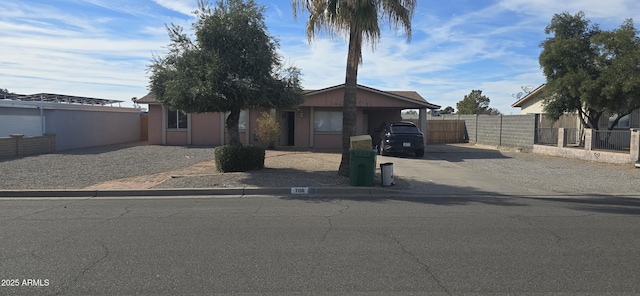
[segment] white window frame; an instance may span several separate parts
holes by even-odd
[[[188,114],[178,110],[175,110],[167,109],[167,130],[187,130],[189,126],[188,118]],[[176,113],[176,117],[175,118],[176,122],[174,122],[175,126],[176,127],[173,127],[171,125],[169,113]],[[180,127],[180,122],[181,124],[180,118],[183,117],[184,119],[184,127]]]

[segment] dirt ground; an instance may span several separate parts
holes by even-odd
[[[160,173],[113,180],[86,187],[85,189],[149,189],[159,186],[165,182],[179,178],[184,179],[211,179],[210,187],[245,187],[245,179],[252,178],[252,184],[264,187],[276,187],[277,180],[290,180],[294,175],[307,174],[314,174],[318,176],[306,175],[310,178],[327,185],[338,185],[345,182],[345,177],[337,175],[341,155],[336,153],[301,152],[284,151],[267,151],[265,158],[265,169],[246,173],[221,173],[216,170],[215,161],[202,162],[186,168]],[[259,176],[269,174],[269,182],[260,183]],[[217,180],[225,180],[222,184]],[[273,175],[280,173],[280,177]],[[333,180],[325,180],[328,178]]]

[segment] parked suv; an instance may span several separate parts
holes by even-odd
[[[384,124],[379,130],[381,134],[381,141],[377,151],[382,155],[387,155],[388,153],[399,152],[404,152],[413,153],[418,157],[422,157],[424,154],[424,137],[416,125],[410,122],[399,122],[395,123]]]

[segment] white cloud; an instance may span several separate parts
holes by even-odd
[[[548,23],[553,15],[557,13],[567,12],[573,14],[581,11],[585,12],[585,16],[589,19],[598,23],[606,22],[610,25],[621,24],[624,19],[628,18],[637,17],[640,13],[640,3],[636,0],[617,0],[613,1],[591,0],[567,0],[563,1],[549,0],[501,0],[498,5],[503,9],[510,10],[522,15],[540,18]]]
[[[168,9],[187,15],[191,16],[193,11],[197,9],[197,1],[193,0],[152,0],[157,4]]]
[[[299,68],[303,71],[303,87],[309,89],[317,89],[339,84],[344,83],[345,68],[346,62],[346,45],[341,42],[334,42],[329,40],[323,39],[316,40],[310,45],[306,42],[306,38],[298,38],[298,42],[294,44],[290,42],[288,47],[283,47],[280,51],[286,62],[291,64]]]
[[[46,92],[115,99],[127,101],[134,96],[141,96],[145,94],[148,81],[146,69],[152,58],[152,52],[162,51],[164,46],[169,42],[162,22],[154,21],[158,18],[131,18],[123,20],[136,25],[123,30],[114,25],[122,25],[123,19],[121,15],[99,11],[97,15],[66,12],[64,8],[45,5],[38,6],[21,3],[10,3],[0,9],[0,31],[5,32],[0,38],[0,66],[2,70],[0,77],[1,86],[13,92],[28,94],[42,92]],[[90,1],[96,5],[100,1]]]
[[[491,100],[491,106],[506,114],[520,112],[510,107],[515,100],[510,94],[520,91],[520,86],[530,84],[539,85],[545,81],[537,61],[540,50],[538,44],[545,38],[544,29],[554,13],[585,11],[587,18],[604,26],[618,26],[626,18],[640,15],[640,2],[628,0],[602,2],[598,0],[571,0],[560,2],[549,0],[498,0],[492,5],[484,6],[474,2],[478,8],[437,14],[428,9],[418,10],[413,22],[413,40],[408,44],[402,34],[397,36],[383,27],[384,33],[374,53],[368,46],[363,47],[363,62],[359,74],[359,83],[386,90],[415,90],[436,105],[453,106],[473,89],[481,89]],[[197,0],[156,0],[146,1],[108,0],[85,0],[34,5],[27,0],[8,0],[0,8],[0,68],[0,87],[21,93],[51,92],[125,100],[145,94],[148,81],[146,70],[154,52],[162,52],[169,41],[164,25],[174,23],[190,31]],[[306,42],[305,17],[294,22],[289,1],[257,1],[267,6],[266,19],[271,34],[279,38],[285,62],[303,69],[303,87],[316,89],[344,83],[347,43],[339,38],[331,40],[321,35],[310,45]],[[79,5],[74,12],[64,5]]]

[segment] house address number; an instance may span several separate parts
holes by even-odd
[[[309,188],[307,187],[291,187],[291,194],[309,194]]]

